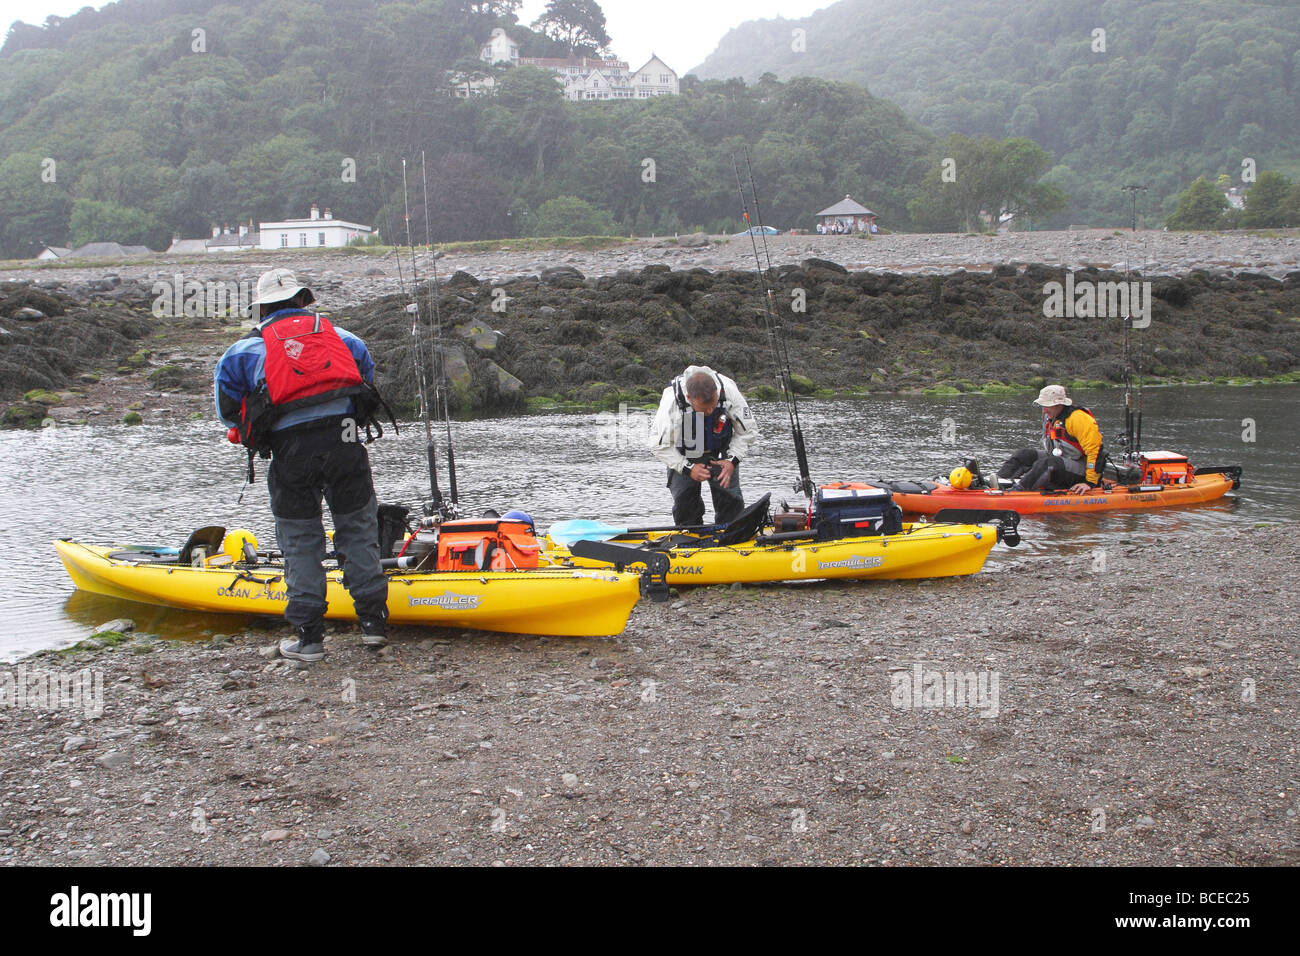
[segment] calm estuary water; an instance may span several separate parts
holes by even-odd
[[[192,529],[209,524],[248,528],[270,545],[273,525],[263,480],[241,495],[244,458],[213,422],[184,422],[171,425],[71,427],[0,434],[0,484],[4,489],[4,512],[0,527],[0,660],[12,660],[40,648],[69,646],[108,618],[131,616],[141,630],[171,638],[194,638],[239,628],[248,619],[191,613],[111,600],[75,591],[49,542],[62,536],[98,543],[181,543]],[[1014,555],[1085,551],[1110,540],[1145,541],[1169,536],[1202,538],[1209,544],[1219,530],[1300,519],[1294,484],[1300,472],[1300,387],[1182,387],[1146,390],[1143,446],[1187,452],[1197,464],[1240,464],[1246,469],[1241,489],[1222,501],[1184,510],[1028,518],[1022,523],[1023,545],[1015,552],[997,546],[984,573],[996,573]],[[589,516],[617,524],[663,523],[671,519],[663,471],[642,445],[651,412],[632,409],[623,414],[563,414],[454,423],[461,503],[469,515],[485,508],[528,510],[543,529],[559,519]],[[872,476],[915,477],[945,473],[971,452],[993,471],[1009,451],[1032,442],[1039,424],[1031,393],[1012,396],[883,397],[854,402],[805,401],[800,406],[814,480],[851,480]],[[371,447],[380,500],[411,505],[428,496],[422,426],[410,424]],[[762,402],[755,406],[764,436],[741,476],[747,500],[769,491],[793,501],[794,457],[784,406]],[[1113,451],[1122,417],[1122,391],[1076,394],[1075,398],[1095,410]],[[1246,419],[1254,423],[1254,442],[1243,440]],[[956,443],[944,442],[955,425]]]

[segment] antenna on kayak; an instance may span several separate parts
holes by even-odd
[[[449,408],[445,355],[440,314],[440,288],[436,262],[444,253],[432,250],[425,152],[421,149],[422,187],[426,235],[426,243],[431,253],[431,266],[432,286],[430,294],[435,324],[438,371],[437,393],[445,425],[448,468],[452,509],[458,504],[457,480]]]
[[[406,233],[412,261],[413,285],[412,301],[404,307],[412,316],[412,345],[422,416],[426,434],[426,454],[432,500],[431,504],[426,510],[429,514],[446,512],[446,506],[438,482],[436,444],[433,435],[431,420],[427,378],[423,356],[423,346],[419,334],[418,277],[415,253],[411,238],[406,170],[407,162],[403,157],[402,167],[403,201]],[[399,279],[404,299],[405,291],[401,268],[400,251],[397,256]]]
[[[813,484],[810,477],[806,451],[791,375],[788,350],[781,323],[776,311],[772,279],[773,272],[757,197],[757,191],[747,146],[744,151],[747,173],[754,211],[754,219],[750,218],[750,198],[746,196],[736,155],[732,154],[733,167],[742,206],[743,219],[750,237],[759,280],[764,290],[764,322],[783,399],[787,408],[800,476],[793,488],[810,499],[813,495]],[[755,228],[762,239],[766,268],[759,254]]]

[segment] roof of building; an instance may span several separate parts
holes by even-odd
[[[258,222],[259,230],[264,231],[273,228],[297,228],[308,227],[315,228],[338,227],[371,231],[372,227],[335,218],[326,219],[322,218],[314,219],[307,218],[303,219],[290,219],[275,221]]]
[[[73,257],[100,257],[146,255],[152,254],[152,250],[142,245],[122,245],[116,242],[95,242],[86,244],[75,249],[69,254]]]
[[[255,246],[260,242],[259,232],[247,232],[242,236],[231,233],[225,233],[207,240],[194,240],[203,243],[205,248]]]
[[[619,60],[583,57],[557,58],[538,58],[522,57],[520,61],[521,65],[529,65],[548,68],[565,68],[576,67],[588,71],[598,69],[628,69],[628,62]]]
[[[827,208],[816,214],[818,216],[865,215],[875,215],[875,213],[853,200],[847,194],[843,200]]]
[[[652,52],[650,59],[637,70],[638,73],[643,71],[657,61],[660,65],[660,66],[667,70],[675,76],[677,75],[674,70],[670,67],[660,58]]]
[[[43,247],[42,252],[47,251],[52,253],[58,257],[62,257],[67,256],[71,252],[71,248],[48,245]]]
[[[179,253],[205,252],[208,240],[202,239],[181,239],[172,242],[165,252],[174,254]]]

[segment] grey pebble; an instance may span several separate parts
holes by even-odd
[[[95,763],[105,769],[112,770],[131,764],[131,759],[129,755],[120,751],[112,751],[96,758]]]

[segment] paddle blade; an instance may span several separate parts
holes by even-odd
[[[571,549],[576,542],[581,540],[596,541],[605,541],[627,532],[627,528],[617,528],[591,519],[571,519],[554,523],[547,532],[550,538],[558,544]]]

